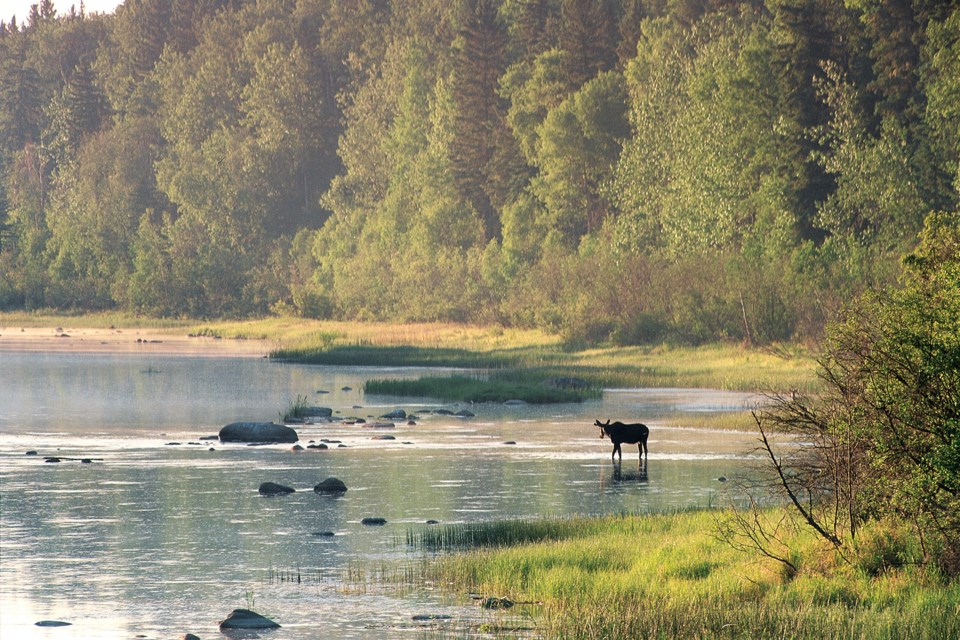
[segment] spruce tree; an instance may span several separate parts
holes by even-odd
[[[460,26],[454,52],[454,67],[451,90],[457,107],[454,122],[457,133],[450,148],[455,167],[455,177],[461,197],[473,206],[483,221],[486,239],[498,237],[500,233],[500,220],[488,191],[488,174],[491,162],[496,155],[497,141],[505,138],[497,133],[505,127],[504,118],[505,107],[498,93],[499,79],[505,68],[506,33],[494,0],[464,0],[460,8]]]

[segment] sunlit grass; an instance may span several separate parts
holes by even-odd
[[[736,551],[718,538],[715,520],[723,512],[701,512],[460,525],[411,531],[407,543],[419,548],[435,549],[473,547],[473,551],[441,556],[426,566],[427,577],[453,591],[503,597],[519,602],[543,603],[529,608],[543,637],[576,638],[718,637],[723,638],[936,638],[960,636],[960,584],[944,581],[933,571],[911,563],[872,572],[878,553],[868,544],[846,551],[854,560],[848,564],[822,546],[821,541],[805,530],[791,534],[788,540],[800,559],[799,573],[788,577],[778,563]]]

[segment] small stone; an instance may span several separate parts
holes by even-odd
[[[396,440],[395,436],[389,435],[376,435],[371,438],[371,440]]]
[[[343,386],[341,389],[341,391],[346,392],[352,391],[352,388],[349,386]]]
[[[347,487],[344,482],[334,477],[329,477],[314,487],[314,491],[317,493],[326,493],[335,494],[347,492]]]
[[[35,626],[44,627],[56,627],[71,626],[72,623],[60,621],[52,620],[43,620],[35,623]]]
[[[425,524],[430,525],[434,525],[439,524],[439,521],[432,519],[425,521]]]
[[[86,458],[80,460],[81,464],[92,464],[92,459]]]
[[[298,444],[291,447],[291,451],[304,451],[304,447],[302,447],[302,446]]]
[[[718,481],[722,483],[727,481],[727,478],[723,476],[718,477]]]
[[[515,445],[518,443],[515,441],[509,440],[511,441],[506,441],[502,444],[507,445]]]
[[[61,459],[57,457],[48,457],[43,461],[46,463],[60,463]]]
[[[513,607],[515,603],[507,597],[498,598],[496,597],[488,597],[482,601],[481,606],[482,608],[491,610],[508,609]]]
[[[325,450],[329,448],[328,445],[322,443],[320,444],[314,444],[308,445],[307,449],[321,450]]]
[[[191,633],[185,633],[181,638],[181,640],[199,640],[201,639],[197,636]]]
[[[451,620],[452,616],[444,614],[419,614],[412,616],[412,621],[428,621]]]
[[[319,532],[314,532],[312,535],[316,537],[334,537],[335,535],[336,534],[332,531],[323,531]]]
[[[30,456],[37,456],[38,454],[38,452],[34,450],[31,450],[26,452],[25,451],[25,455]]]
[[[286,486],[271,482],[264,482],[259,487],[258,492],[262,495],[281,495],[295,492],[295,489]]]
[[[361,520],[361,524],[367,526],[382,526],[387,523],[387,519],[380,517],[366,517]]]

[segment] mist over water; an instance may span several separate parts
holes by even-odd
[[[432,400],[363,396],[365,379],[422,375],[423,369],[324,367],[280,364],[261,359],[130,355],[3,353],[0,364],[0,638],[75,638],[175,637],[189,631],[205,638],[218,636],[217,623],[236,607],[252,608],[284,625],[275,638],[401,638],[418,629],[466,634],[479,623],[504,614],[486,613],[462,598],[423,587],[403,594],[343,583],[351,567],[375,567],[384,561],[419,561],[421,553],[404,545],[406,531],[429,520],[458,523],[499,519],[662,510],[719,503],[723,488],[719,476],[733,477],[747,465],[754,435],[661,426],[667,417],[738,410],[757,401],[748,394],[689,390],[608,390],[603,400],[574,405],[528,406],[474,405],[475,418],[462,419],[423,412],[443,406]],[[375,417],[397,407],[419,414],[416,424],[381,430],[337,423],[296,426],[303,445],[330,439],[329,449],[292,452],[289,445],[254,447],[199,440],[236,420],[275,420],[298,395],[335,410],[335,416]],[[610,442],[599,438],[595,418],[644,421],[651,427],[649,463],[640,470],[636,448],[625,444],[622,467],[610,463]],[[342,497],[317,495],[312,486],[333,475],[350,487]],[[294,494],[265,498],[256,492],[265,480],[292,486]],[[451,621],[421,626],[411,616],[426,613],[451,615]],[[33,623],[53,619],[74,623],[64,629],[43,629]],[[386,517],[385,527],[362,526],[364,517]],[[47,455],[58,455],[64,462],[44,463]],[[388,433],[396,440],[372,440]]]

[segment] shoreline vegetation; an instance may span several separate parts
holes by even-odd
[[[818,380],[813,372],[814,356],[803,346],[785,344],[759,349],[733,343],[714,343],[698,346],[575,347],[565,343],[559,336],[540,331],[447,323],[353,323],[281,317],[239,321],[210,321],[155,319],[116,314],[50,315],[22,313],[0,313],[0,328],[51,328],[62,326],[125,330],[137,329],[161,335],[223,340],[239,344],[245,341],[261,341],[270,358],[282,362],[350,366],[388,366],[433,367],[466,370],[402,381],[370,380],[366,393],[401,396],[428,396],[450,401],[477,402],[520,400],[532,403],[575,402],[599,398],[604,388],[657,387],[710,388],[741,391],[817,390]],[[729,421],[733,427],[749,427],[749,413]]]
[[[738,551],[716,534],[729,510],[693,510],[680,512],[493,522],[470,525],[452,525],[411,530],[405,542],[411,547],[440,553],[423,564],[423,578],[454,592],[529,604],[516,607],[535,624],[538,638],[929,638],[960,637],[960,584],[942,577],[933,567],[920,565],[918,543],[905,528],[889,522],[871,522],[854,548],[846,549],[845,560],[828,548],[808,528],[781,531],[781,541],[792,549],[799,570],[789,572],[779,562]],[[786,510],[774,508],[763,513],[772,521],[786,519]]]

